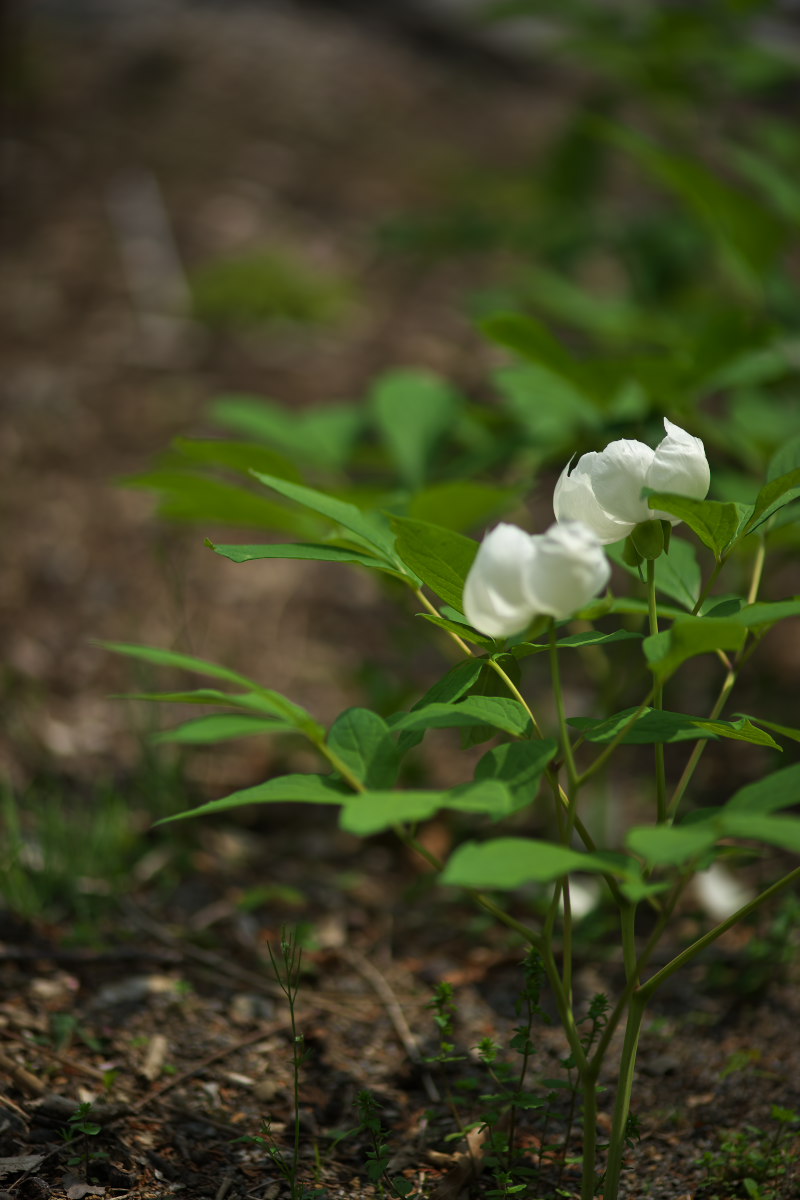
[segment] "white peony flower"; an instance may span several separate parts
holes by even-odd
[[[535,549],[533,568],[526,576],[528,594],[535,613],[565,618],[584,606],[605,588],[610,576],[610,565],[599,538],[581,521],[570,521],[551,526],[544,534],[534,537]]]
[[[527,626],[534,615],[528,595],[525,580],[535,558],[534,539],[517,526],[502,522],[484,537],[465,582],[463,593],[464,614],[474,628],[491,637],[505,637],[519,632]]]
[[[574,466],[568,464],[557,482],[554,495],[554,511],[558,522],[582,521],[593,531],[602,544],[626,538],[637,524],[647,520],[668,519],[674,526],[679,518],[650,509],[641,494],[643,487],[670,492],[695,499],[704,499],[710,485],[710,471],[702,441],[664,418],[666,435],[655,450],[636,440],[620,439],[609,444],[604,451],[584,454]]]
[[[544,535],[529,535],[514,525],[500,524],[484,538],[465,582],[463,597],[464,614],[473,627],[492,637],[505,637],[522,631],[538,614],[564,618],[585,605],[605,587],[610,574],[610,566],[598,538],[580,521],[552,526]]]

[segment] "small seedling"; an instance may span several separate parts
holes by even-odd
[[[81,1166],[85,1179],[89,1182],[90,1163],[100,1161],[107,1158],[107,1153],[101,1149],[90,1148],[90,1139],[102,1134],[102,1126],[91,1119],[93,1106],[90,1102],[83,1102],[69,1118],[62,1135],[67,1144],[80,1151],[71,1156],[67,1161],[68,1166]]]

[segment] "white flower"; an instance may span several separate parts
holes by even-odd
[[[702,441],[664,418],[666,435],[655,450],[636,440],[621,439],[610,443],[604,451],[584,454],[573,468],[569,463],[559,478],[554,495],[554,511],[558,522],[582,520],[603,544],[625,538],[638,523],[648,520],[668,519],[674,526],[679,518],[649,508],[641,493],[643,487],[674,493],[694,499],[704,499],[709,488],[710,472]]]
[[[521,631],[528,625],[534,614],[527,592],[525,581],[535,558],[534,539],[517,526],[501,523],[485,536],[479,548],[464,585],[463,600],[464,613],[472,626],[491,637],[505,637]]]
[[[529,598],[536,613],[564,618],[583,607],[605,587],[610,576],[610,565],[599,540],[592,530],[580,521],[569,521],[549,527],[545,534],[534,537],[535,549],[533,568],[526,577]]]
[[[610,566],[597,537],[579,521],[552,526],[544,535],[529,535],[514,525],[500,524],[484,538],[465,582],[463,597],[464,612],[472,627],[492,637],[505,637],[522,631],[538,614],[564,618],[582,607],[605,587],[610,574]]]

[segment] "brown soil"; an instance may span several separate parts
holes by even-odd
[[[33,82],[11,106],[11,210],[4,232],[2,489],[7,564],[0,585],[5,718],[0,738],[3,771],[19,791],[45,775],[69,779],[83,799],[96,780],[131,772],[142,751],[130,710],[106,697],[131,686],[129,668],[90,645],[90,637],[170,645],[245,669],[329,719],[363,693],[357,670],[364,645],[387,675],[404,663],[405,647],[381,636],[387,612],[373,583],[341,568],[287,562],[249,571],[214,557],[201,543],[232,531],[165,528],[148,496],[115,486],[117,478],[143,469],[176,433],[203,432],[205,402],[220,390],[257,392],[296,406],[364,394],[371,375],[394,364],[427,364],[481,391],[495,352],[477,339],[462,306],[466,289],[491,280],[500,263],[454,261],[425,268],[376,250],[373,226],[388,211],[425,204],[477,165],[520,165],[564,116],[564,101],[550,80],[539,88],[419,52],[336,19],[276,11],[198,9],[104,24],[30,25]],[[276,1199],[288,1194],[263,1146],[235,1138],[258,1135],[265,1120],[285,1147],[293,1126],[288,1012],[269,971],[267,951],[284,922],[302,921],[312,933],[297,1013],[307,1052],[301,1084],[301,1173],[338,1197],[370,1196],[361,1134],[334,1145],[335,1134],[356,1125],[355,1096],[366,1087],[378,1098],[398,1172],[441,1200],[491,1187],[470,1175],[445,1101],[447,1072],[421,1061],[437,1051],[429,1002],[436,982],[452,981],[458,1002],[457,1048],[467,1059],[450,1070],[484,1080],[472,1049],[484,1035],[506,1038],[513,1025],[520,946],[502,932],[482,925],[456,896],[433,893],[418,865],[380,838],[363,847],[318,816],[312,826],[282,812],[257,825],[196,828],[185,838],[154,835],[119,908],[96,920],[87,946],[57,913],[49,924],[3,914],[0,1021],[0,1183],[16,1198],[100,1195],[151,1200],[167,1196]],[[800,1109],[798,967],[769,958],[768,920],[727,940],[711,961],[689,972],[657,1002],[643,1042],[635,1104],[643,1134],[627,1169],[623,1195],[631,1200],[703,1197],[700,1156],[730,1130],[774,1130],[770,1105]],[[280,244],[356,281],[359,299],[334,330],[221,334],[174,321],[154,326],[131,300],[110,209],[133,170],[158,180],[181,260],[187,268],[216,254]],[[186,765],[195,794],[210,795],[263,778],[275,763],[248,746],[192,757]],[[578,945],[580,995],[616,991],[616,964],[592,962],[590,934]],[[71,1110],[88,1100],[103,1133],[88,1139],[88,1189],[81,1138],[67,1147],[63,1134]],[[541,1193],[558,1183],[558,1166],[536,1149],[542,1128],[533,1114],[521,1123],[521,1141],[542,1171]],[[553,1028],[540,1026],[535,1072],[555,1076],[563,1049]],[[440,661],[433,650],[413,664],[423,682]],[[241,902],[265,885],[268,891],[252,912]],[[573,1195],[576,1178],[568,1166],[559,1184]],[[718,1195],[743,1195],[734,1179]],[[800,1195],[789,1179],[775,1195]]]

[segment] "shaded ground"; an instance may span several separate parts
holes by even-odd
[[[142,469],[175,433],[202,430],[204,404],[218,390],[253,390],[296,406],[362,394],[374,371],[405,362],[428,365],[479,389],[494,351],[479,342],[463,312],[464,289],[491,277],[492,266],[458,262],[427,269],[380,251],[373,230],[385,212],[424,202],[463,171],[522,162],[563,116],[557,89],[528,87],[407,49],[318,14],[312,24],[279,9],[264,19],[245,7],[230,21],[211,9],[128,24],[33,28],[33,88],[15,112],[11,181],[18,199],[5,230],[2,353],[4,363],[2,516],[9,550],[1,584],[4,719],[0,739],[3,770],[19,788],[47,773],[76,780],[84,796],[92,780],[132,770],[142,753],[127,710],[106,694],[131,687],[129,671],[89,645],[89,637],[128,638],[203,654],[269,681],[326,720],[362,693],[358,670],[365,643],[388,678],[407,654],[401,639],[381,637],[386,611],[373,582],[340,568],[286,562],[251,572],[208,554],[201,541],[224,530],[165,530],[148,497],[113,486],[117,477]],[[280,812],[268,826],[197,831],[184,840],[154,836],[112,920],[93,897],[91,934],[76,940],[58,905],[51,923],[2,917],[0,1160],[30,1154],[0,1181],[19,1198],[83,1194],[83,1145],[63,1142],[71,1104],[90,1100],[103,1133],[86,1139],[93,1187],[106,1196],[277,1197],[286,1194],[263,1148],[234,1138],[258,1134],[265,1118],[283,1142],[292,1116],[288,1012],[267,967],[266,947],[285,921],[302,920],[313,938],[297,1012],[308,1050],[302,1085],[302,1169],[337,1197],[369,1195],[362,1135],[331,1146],[335,1132],[354,1127],[356,1092],[369,1087],[380,1101],[397,1171],[442,1200],[460,1191],[452,1132],[441,1072],[416,1061],[437,1052],[429,1004],[433,985],[449,979],[457,989],[460,1072],[480,1076],[471,1049],[487,1034],[504,1038],[513,1024],[520,948],[450,897],[434,899],[416,865],[379,840],[363,848],[321,819],[312,830]],[[694,1163],[728,1128],[772,1131],[771,1104],[800,1109],[797,968],[779,970],[768,921],[731,939],[706,973],[689,973],[658,1005],[644,1043],[636,1099],[643,1135],[625,1183],[625,1196],[672,1200],[695,1194],[704,1174]],[[132,291],[115,211],[142,174],[160,185],[180,261],[187,270],[215,255],[280,244],[312,266],[351,279],[355,298],[338,326],[222,334],[170,316]],[[269,751],[246,745],[189,760],[190,784],[203,795],[251,782],[270,771]],[[615,966],[589,966],[587,930],[578,985],[585,997],[615,986]],[[551,1078],[563,1052],[555,1031],[542,1027],[535,1071]],[[521,1138],[538,1164],[541,1123],[525,1120]],[[557,1169],[542,1156],[543,1188],[557,1181]],[[742,1195],[732,1180],[719,1196]],[[783,655],[785,687],[794,668]],[[414,668],[426,679],[425,651]]]

